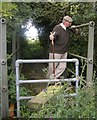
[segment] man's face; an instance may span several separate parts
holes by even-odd
[[[72,24],[71,22],[67,21],[66,22],[66,27],[70,27]]]

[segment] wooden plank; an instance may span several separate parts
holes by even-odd
[[[58,86],[56,85],[54,86],[49,86],[46,91],[44,91],[40,92],[40,93],[30,100],[29,100],[27,104],[28,108],[30,108],[32,110],[40,110],[40,109],[42,106],[43,105],[47,103],[49,101],[54,99],[55,97],[56,96],[63,91],[64,87],[65,86],[59,85]]]

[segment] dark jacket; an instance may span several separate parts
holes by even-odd
[[[68,51],[68,46],[69,34],[70,30],[66,28],[66,30],[62,28],[63,27],[59,24],[55,26],[52,32],[55,32],[54,47],[54,52],[60,54],[62,54]],[[51,39],[50,41],[49,52],[52,53],[53,53],[53,48],[51,43]]]

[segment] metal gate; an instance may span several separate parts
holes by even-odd
[[[75,76],[74,78],[62,79],[62,82],[68,82],[75,81],[76,84],[75,89],[76,89],[75,93],[67,95],[70,96],[76,96],[78,93],[78,88],[79,74],[79,63],[78,59],[42,59],[38,60],[40,59],[36,60],[35,59],[33,60],[23,60],[19,59],[18,61],[17,59],[15,66],[16,64],[16,93],[17,107],[17,117],[20,117],[20,100],[30,99],[34,97],[35,96],[20,96],[20,84],[27,83],[41,83],[56,82],[60,82],[60,79],[51,79],[53,80],[48,79],[36,80],[20,80],[20,75],[19,68],[20,64],[25,63],[49,63],[54,62],[52,63],[57,62],[71,62],[75,63]]]

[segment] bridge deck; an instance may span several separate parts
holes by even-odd
[[[53,99],[54,99],[55,95],[56,96],[63,91],[64,87],[65,86],[59,85],[58,86],[56,85],[52,86],[49,86],[46,91],[44,90],[37,95],[35,97],[28,101],[27,105],[28,107],[29,108],[33,110],[40,110],[40,109],[42,106],[43,105],[47,103],[49,101]]]

